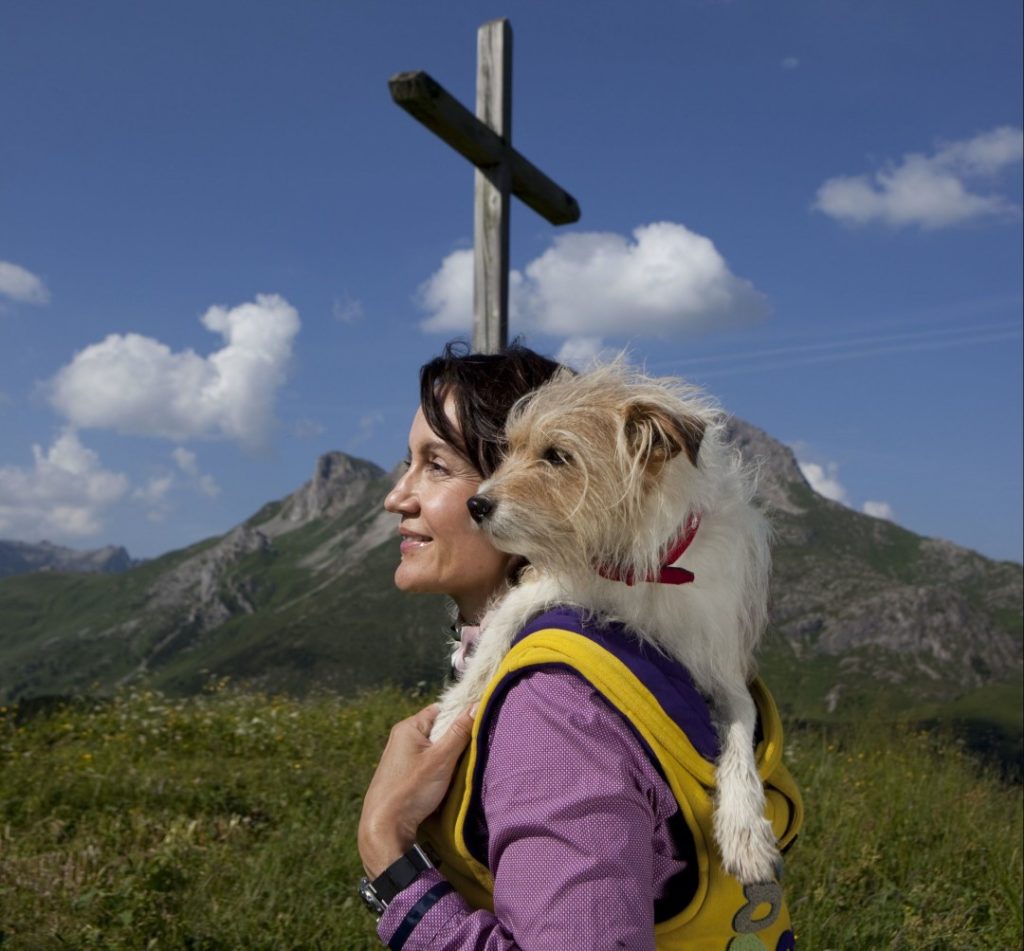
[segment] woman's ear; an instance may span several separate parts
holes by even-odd
[[[705,429],[705,423],[697,417],[673,414],[656,404],[640,400],[631,402],[624,407],[624,433],[631,450],[635,455],[669,460],[684,451],[692,465],[696,466],[699,452]]]

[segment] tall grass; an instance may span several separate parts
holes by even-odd
[[[328,697],[294,701],[218,689],[203,696],[173,701],[151,692],[134,692],[102,704],[71,706],[20,723],[11,710],[0,713],[0,948],[6,949],[339,949],[343,951],[377,948],[369,915],[353,895],[361,871],[353,842],[362,794],[392,721],[419,707],[422,699],[386,689],[350,702]],[[1021,804],[1020,792],[984,775],[955,747],[913,732],[866,731],[844,736],[805,730],[790,735],[789,761],[804,790],[808,814],[804,832],[787,857],[787,887],[801,945],[807,949],[1016,949],[1022,947]]]
[[[1022,918],[1022,802],[1020,788],[1005,785],[966,754],[954,739],[908,728],[864,724],[852,731],[790,731],[786,756],[801,785],[806,807],[805,827],[788,860],[786,885],[798,937],[805,948],[856,951],[863,949],[976,949],[980,951],[1019,951],[1024,945]]]

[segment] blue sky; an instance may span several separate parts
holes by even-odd
[[[1022,559],[1022,26],[1019,0],[794,2],[445,2],[38,2],[9,0],[0,22],[0,537],[92,547],[111,542],[148,557],[224,531],[309,478],[318,453],[337,448],[391,467],[404,454],[419,365],[468,326],[467,262],[472,240],[472,168],[389,101],[388,76],[423,68],[468,105],[474,101],[476,27],[504,15],[514,28],[513,144],[579,199],[581,222],[557,230],[517,202],[512,218],[513,330],[538,349],[579,359],[625,347],[653,372],[687,376],[713,392],[725,408],[794,447],[812,482],[846,504],[999,558]]]

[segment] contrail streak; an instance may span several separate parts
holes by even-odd
[[[906,352],[935,350],[997,342],[1022,337],[1022,326],[1007,322],[986,325],[938,329],[851,338],[711,355],[663,364],[699,373],[703,376],[720,376],[859,359],[867,357]],[[708,364],[730,364],[716,367]]]

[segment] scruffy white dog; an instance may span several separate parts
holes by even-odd
[[[462,708],[478,700],[521,627],[540,611],[558,604],[576,604],[599,616],[623,622],[640,637],[681,662],[711,702],[722,742],[717,767],[715,833],[726,870],[746,885],[774,878],[778,853],[771,826],[764,817],[764,792],[754,758],[755,705],[747,686],[754,673],[753,652],[766,626],[770,561],[768,524],[751,502],[754,486],[736,451],[724,444],[724,415],[695,389],[676,380],[647,377],[618,361],[577,376],[562,374],[519,403],[508,420],[508,456],[469,503],[470,511],[498,549],[526,557],[530,564],[518,583],[486,615],[475,651],[466,661],[462,677],[445,690],[433,734],[439,737]],[[681,583],[678,567],[661,574],[685,547],[684,565],[696,575],[693,583]]]

